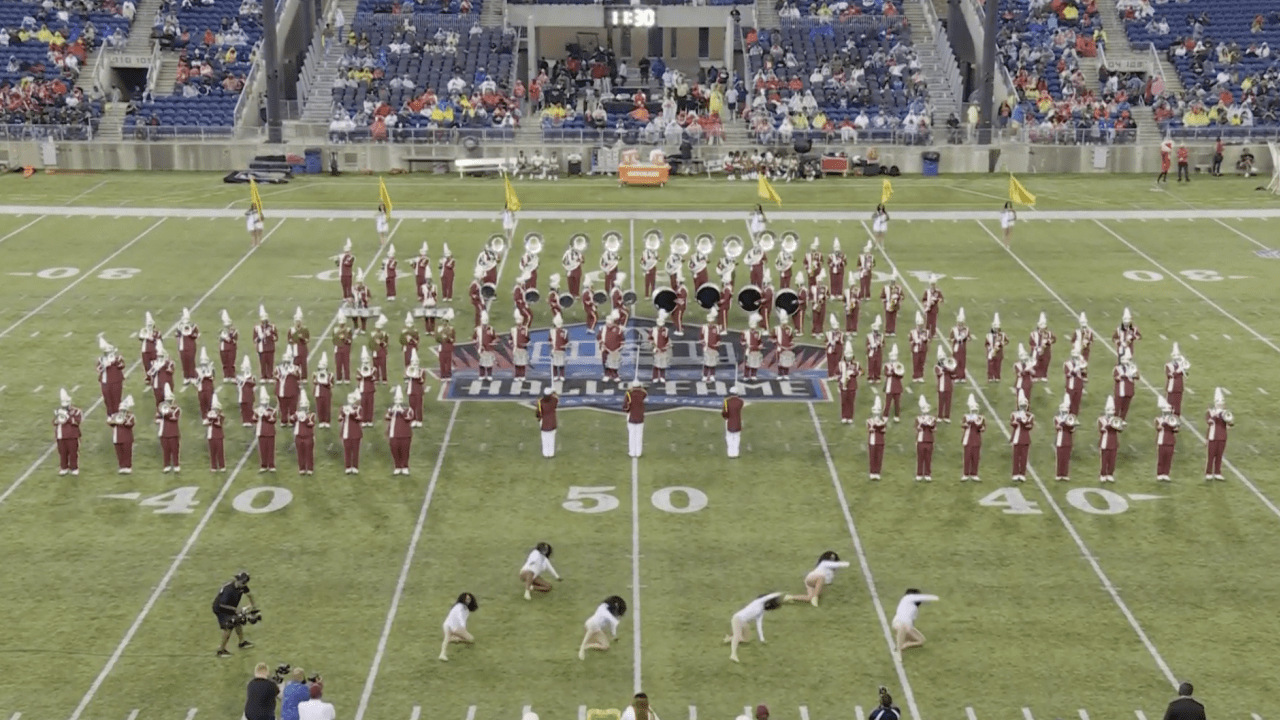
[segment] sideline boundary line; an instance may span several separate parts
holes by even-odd
[[[1028,463],[1027,469],[1046,502],[1053,510],[1102,584],[1149,653],[1163,675],[1173,688],[1179,687],[1179,681],[1127,605],[1071,521],[1032,465]],[[990,414],[990,418],[1008,440],[1012,440],[1012,434],[1001,416],[992,404],[981,386],[975,382],[969,384],[973,392],[979,397]],[[904,276],[902,286],[922,312],[924,308],[918,294]],[[882,245],[878,250],[896,276],[901,277],[896,265]],[[864,221],[862,226],[868,238],[875,239]],[[949,357],[950,353],[949,343],[940,344]]]

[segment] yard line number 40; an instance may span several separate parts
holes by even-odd
[[[1100,488],[1085,487],[1071,489],[1066,495],[1067,502],[1076,509],[1093,515],[1115,515],[1123,513],[1129,509],[1129,502],[1127,498],[1115,492]],[[1006,487],[997,489],[978,501],[981,506],[1001,508],[1005,514],[1020,515],[1037,515],[1042,513],[1036,502],[1027,499],[1018,487]]]
[[[287,488],[266,486],[248,489],[236,495],[232,502],[232,507],[237,511],[248,514],[264,514],[277,511],[287,506],[293,499],[293,493]],[[199,503],[196,499],[196,495],[200,488],[196,486],[184,486],[156,495],[140,499],[137,505],[152,508],[155,514],[191,514]],[[261,502],[266,495],[266,503]]]
[[[613,493],[617,486],[571,486],[568,490],[567,498],[562,504],[563,508],[572,512],[591,514],[603,513],[617,509],[620,505],[620,500]],[[707,506],[708,498],[706,494],[695,488],[680,486],[660,488],[651,495],[651,502],[656,509],[675,514],[686,514],[698,512]],[[677,505],[675,501],[676,496],[681,496],[681,504]]]

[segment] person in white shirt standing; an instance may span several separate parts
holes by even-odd
[[[302,702],[298,704],[298,720],[335,720],[336,714],[333,704],[322,701],[323,684],[318,681],[309,685],[309,700]]]
[[[616,641],[618,627],[621,619],[626,613],[626,602],[620,596],[610,596],[603,601],[585,623],[585,633],[578,655],[580,660],[585,660],[586,650],[591,649],[606,651],[610,648],[610,634]]]
[[[749,624],[755,622],[758,636],[761,643],[765,642],[763,631],[763,619],[765,612],[779,608],[783,602],[783,593],[775,592],[760,596],[732,616],[731,623],[732,634],[725,637],[725,642],[731,643],[731,652],[730,659],[734,662],[739,662],[737,650],[740,643],[749,641]]]
[[[553,588],[547,581],[541,578],[542,574],[549,572],[558,580],[562,579],[551,564],[552,546],[548,543],[540,541],[530,553],[520,571],[519,576],[524,585],[524,598],[530,601],[532,589],[541,592],[548,592]]]
[[[443,624],[444,637],[439,657],[440,661],[448,661],[447,650],[450,643],[459,642],[469,644],[474,644],[474,637],[467,631],[467,621],[470,614],[478,609],[478,603],[472,593],[464,592],[458,596]]]
[[[826,551],[820,556],[816,565],[805,577],[806,595],[785,595],[784,602],[808,602],[817,607],[819,597],[824,587],[832,583],[834,579],[834,570],[849,567],[850,563],[846,561],[841,561],[836,551]]]
[[[900,655],[902,651],[909,648],[922,646],[925,642],[925,638],[915,626],[915,622],[918,616],[919,606],[926,602],[937,602],[940,598],[936,596],[921,593],[918,589],[910,588],[900,601],[891,625],[896,637],[896,652]]]

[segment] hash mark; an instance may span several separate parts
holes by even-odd
[[[1023,717],[1027,720],[1034,720],[1031,712],[1029,708],[1025,707],[1022,709]]]
[[[139,713],[139,709],[133,709],[128,715],[126,720],[136,720]]]
[[[1264,389],[1260,387],[1256,389],[1258,390],[1258,392],[1263,395],[1268,395],[1269,393]],[[0,386],[0,390],[4,389],[2,388],[4,387]]]
[[[977,720],[976,714],[972,707],[966,707],[965,709],[967,720]]]
[[[586,720],[587,716],[587,707],[584,705],[580,705],[578,708],[578,720]],[[695,717],[696,713],[691,705],[691,720],[696,720]]]
[[[33,338],[36,337],[40,334],[40,330],[36,330],[29,336]]]
[[[1252,713],[1251,716],[1251,720],[1263,720],[1260,715],[1256,713]]]
[[[468,709],[466,717],[466,720],[474,720],[476,713],[476,705],[471,705]]]
[[[9,720],[20,720],[21,716],[21,712],[15,712],[10,718]]]
[[[42,385],[38,385],[33,391],[33,393],[38,393],[42,390],[44,386]]]
[[[410,720],[419,720],[421,713],[421,706],[414,705],[412,709],[411,714]]]
[[[801,705],[799,709],[801,720],[809,720],[808,707]]]
[[[1194,334],[1190,334],[1189,336],[1194,340],[1197,340],[1198,342],[1198,336]]]
[[[77,392],[80,389],[81,385],[75,385],[71,390],[70,392],[73,393]]]
[[[1165,335],[1161,334],[1158,336],[1163,340],[1167,340],[1167,338]]]
[[[522,709],[522,717],[529,715],[532,711],[531,705],[525,705]]]
[[[65,338],[70,337],[73,333],[73,331],[68,331],[62,336]]]
[[[193,720],[196,715],[198,711],[198,708],[190,708],[186,716],[186,720]]]
[[[1079,717],[1083,720],[1089,720],[1089,716],[1085,709],[1079,709]]]
[[[855,706],[855,714],[856,720],[864,720],[865,717],[863,709],[861,706]]]
[[[1229,335],[1225,334],[1223,334],[1224,339],[1228,340],[1229,342],[1232,338]]]

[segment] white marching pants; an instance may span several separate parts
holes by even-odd
[[[640,457],[642,453],[643,443],[644,424],[627,422],[628,442],[628,455],[631,457]]]
[[[737,458],[740,454],[740,432],[734,432],[726,431],[725,434],[727,453],[728,458]]]
[[[550,458],[555,456],[555,444],[556,430],[549,431],[541,431],[542,456],[546,458]]]

